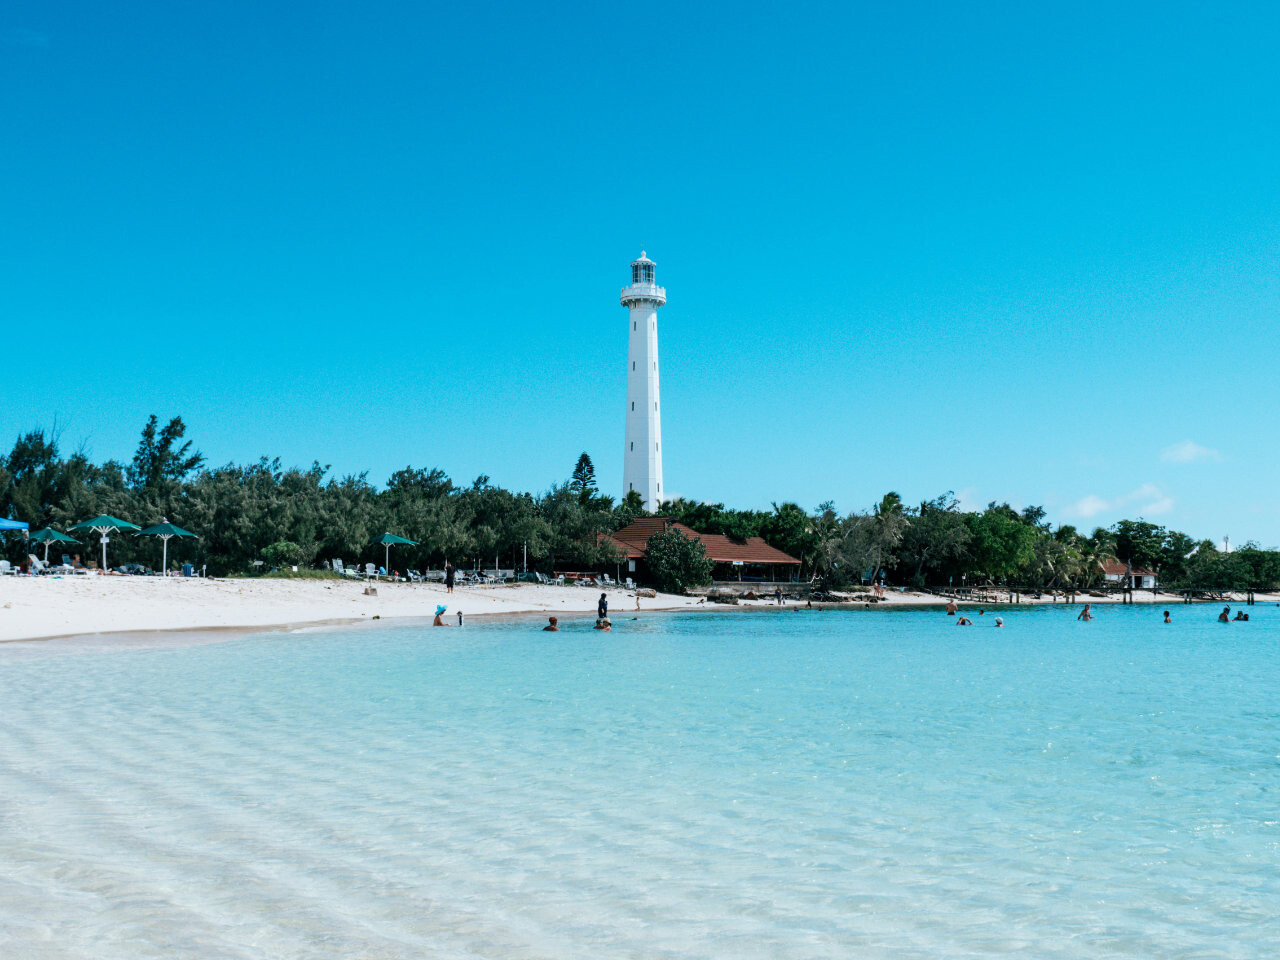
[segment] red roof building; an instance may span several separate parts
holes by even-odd
[[[669,517],[643,517],[636,520],[606,538],[627,558],[629,572],[636,572],[645,556],[648,540],[656,534],[674,530],[702,543],[714,565],[713,580],[728,582],[793,582],[798,579],[801,561],[769,545],[760,537],[737,538],[719,534],[702,534]]]
[[[1155,572],[1148,569],[1129,565],[1122,561],[1116,560],[1108,560],[1101,563],[1105,581],[1109,583],[1123,583],[1127,578],[1129,589],[1154,589],[1156,577]]]

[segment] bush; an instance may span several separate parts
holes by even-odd
[[[266,547],[263,551],[263,555],[268,564],[275,566],[289,566],[301,564],[304,559],[304,551],[299,544],[289,541],[279,541]]]
[[[701,541],[687,537],[676,528],[666,532],[653,535],[647,542],[646,559],[650,573],[659,589],[672,593],[683,593],[690,587],[710,584],[713,565]]]

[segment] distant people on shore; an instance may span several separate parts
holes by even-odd
[[[455,569],[451,563],[446,562],[444,573],[445,573],[445,584],[447,593],[451,594],[454,592],[455,576]]]
[[[1227,605],[1223,610],[1219,616],[1218,621],[1223,623],[1230,622],[1230,609]]]
[[[1086,603],[1083,609],[1076,619],[1082,621],[1089,621],[1095,618],[1094,617],[1091,611],[1091,603]]]
[[[955,615],[958,609],[956,601],[949,597],[945,609],[947,615]]]
[[[1167,624],[1172,622],[1171,619],[1171,615],[1169,610],[1165,610],[1163,613],[1163,622]]]
[[[542,628],[544,632],[558,632],[560,629],[558,625],[558,619],[552,615],[549,619],[549,624],[543,628]]]

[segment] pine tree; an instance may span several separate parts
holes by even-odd
[[[581,502],[585,503],[591,499],[598,491],[593,463],[587,452],[582,452],[573,471],[570,483],[570,489],[576,492]]]

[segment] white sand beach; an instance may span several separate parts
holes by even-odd
[[[0,578],[0,642],[109,633],[204,629],[254,629],[433,616],[438,604],[448,605],[447,621],[453,623],[459,610],[467,617],[498,614],[546,613],[593,614],[599,589],[529,584],[459,587],[449,596],[441,585],[374,583],[377,595],[366,595],[363,581],[252,579],[164,579],[148,577],[17,577]],[[641,610],[734,609],[687,596],[662,594],[640,599]],[[943,600],[931,594],[888,591],[885,605],[941,604]],[[635,612],[635,592],[617,588],[607,591],[611,613]],[[1134,599],[1141,603],[1179,603],[1179,596],[1138,593]],[[741,602],[744,607],[774,606],[772,598]],[[1081,595],[1081,602],[1117,602]],[[1023,597],[1023,603],[1050,603],[1047,596],[1038,601]],[[1275,602],[1275,598],[1258,596],[1259,602]]]

